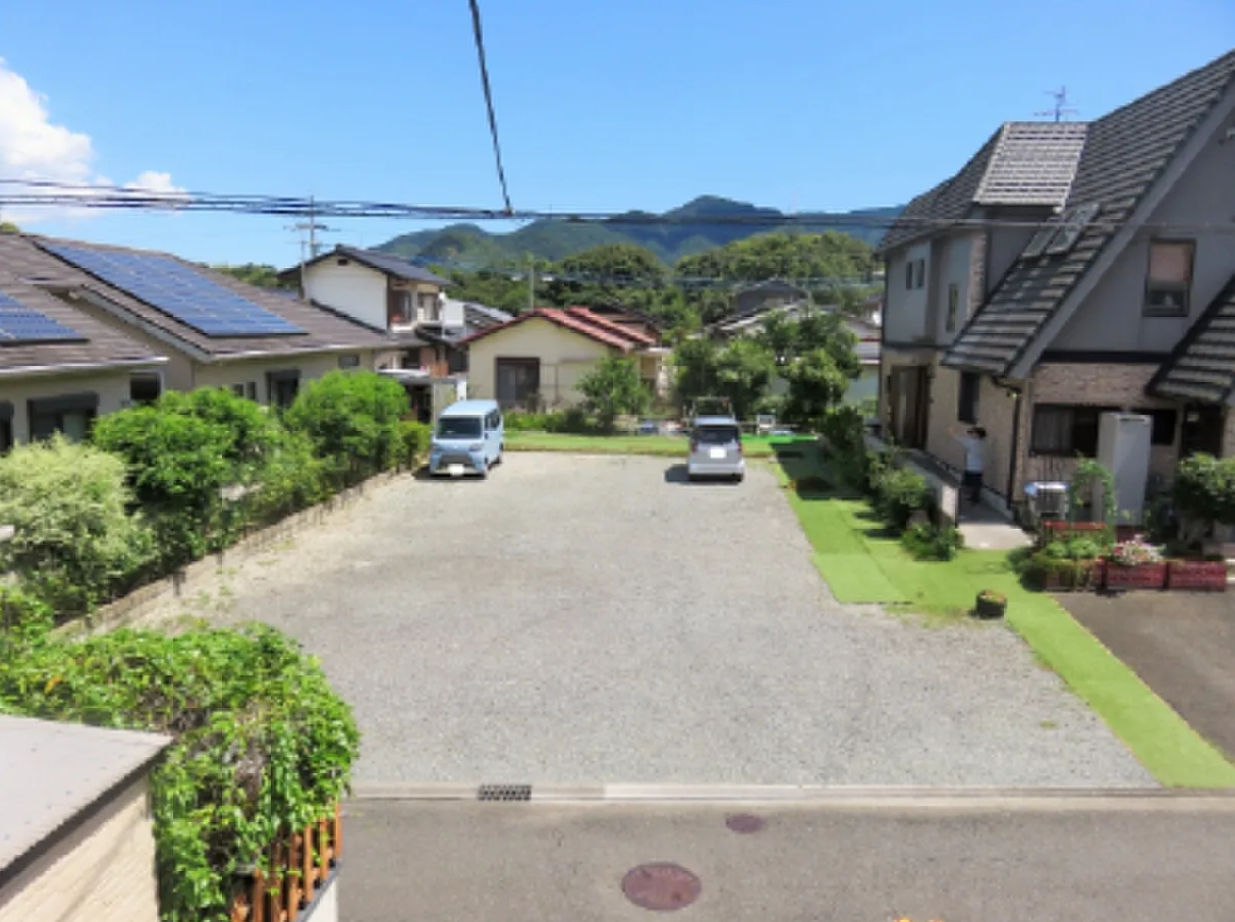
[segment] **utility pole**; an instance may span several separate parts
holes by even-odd
[[[315,203],[314,197],[310,195],[309,200],[308,220],[299,222],[284,228],[302,234],[308,232],[307,246],[303,235],[300,241],[301,254],[300,263],[300,293],[302,298],[306,297],[305,276],[306,254],[307,248],[309,260],[318,257],[320,248],[317,239],[317,232],[336,232],[337,229],[316,222]]]
[[[1041,117],[1052,116],[1055,123],[1065,120],[1066,115],[1079,113],[1077,109],[1067,107],[1067,94],[1066,87],[1061,86],[1058,90],[1045,92],[1054,98],[1054,105],[1051,110],[1035,112],[1035,115]]]

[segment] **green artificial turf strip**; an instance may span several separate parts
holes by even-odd
[[[1235,788],[1235,766],[1197,732],[1050,596],[1023,588],[1004,551],[965,550],[949,562],[915,561],[896,540],[883,534],[880,523],[872,519],[865,501],[832,497],[805,499],[790,490],[788,499],[816,553],[815,564],[840,601],[864,601],[861,595],[874,595],[863,575],[873,565],[891,589],[908,608],[930,615],[954,618],[970,612],[978,592],[987,588],[1004,594],[1008,600],[1006,619],[1046,665],[1098,714],[1160,783],[1171,788]],[[817,458],[808,457],[780,475],[783,484],[823,470]],[[867,565],[856,562],[865,555]]]
[[[688,452],[688,440],[681,436],[648,435],[644,436],[622,435],[606,436],[509,430],[505,435],[505,447],[512,451],[552,451],[599,454],[626,454],[685,458]],[[743,437],[743,448],[746,458],[767,458],[773,455],[775,447],[787,443],[785,437]]]
[[[816,554],[813,561],[837,601],[845,603],[900,603],[906,601],[905,597],[887,578],[876,562],[867,554]]]

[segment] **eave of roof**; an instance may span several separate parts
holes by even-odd
[[[1186,334],[1147,385],[1146,393],[1163,398],[1218,403],[1228,402],[1235,393],[1235,274],[1193,324]]]
[[[486,337],[497,334],[534,319],[541,319],[590,338],[605,345],[628,352],[638,348],[642,343],[629,337],[626,330],[619,334],[599,325],[593,324],[581,317],[571,315],[566,309],[554,308],[537,308],[524,313],[505,323],[482,330],[458,342],[468,345]]]

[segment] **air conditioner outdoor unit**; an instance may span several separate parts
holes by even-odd
[[[1032,482],[1025,486],[1030,515],[1035,525],[1044,520],[1062,520],[1067,518],[1069,513],[1069,484],[1061,482]]]

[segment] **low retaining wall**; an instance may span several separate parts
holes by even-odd
[[[327,521],[336,512],[351,505],[369,490],[404,476],[411,476],[410,470],[402,469],[382,473],[344,490],[324,502],[289,516],[272,525],[249,534],[227,549],[196,561],[173,574],[139,588],[121,598],[100,607],[90,614],[61,625],[57,631],[71,633],[103,627],[118,627],[138,620],[169,601],[180,598],[203,583],[217,578],[223,568],[240,564],[298,533]]]
[[[954,525],[956,523],[959,501],[959,491],[956,483],[917,463],[910,457],[901,456],[896,462],[899,467],[911,470],[925,480],[933,494],[942,524]],[[889,446],[877,437],[868,433],[863,436],[867,451],[881,451]]]

